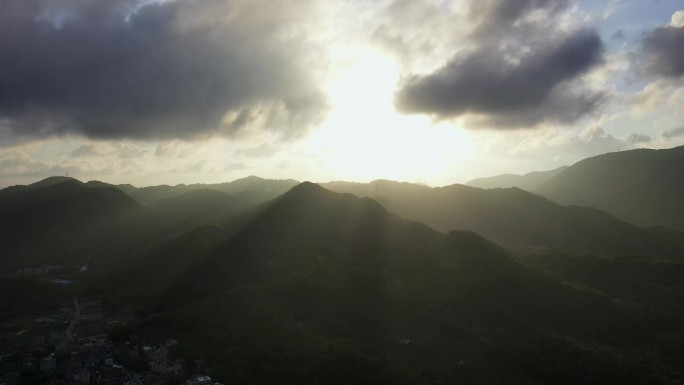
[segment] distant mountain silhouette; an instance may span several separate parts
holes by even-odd
[[[146,205],[157,202],[163,199],[175,197],[196,190],[213,190],[233,195],[242,195],[245,202],[249,201],[252,204],[258,204],[274,198],[282,194],[300,182],[291,179],[285,180],[279,180],[265,179],[254,176],[250,176],[245,178],[239,179],[229,182],[213,184],[192,184],[188,185],[182,184],[174,186],[164,185],[137,188],[131,185],[119,185],[118,187],[140,203]]]
[[[490,177],[477,178],[467,183],[467,185],[474,187],[487,189],[498,188],[509,188],[516,187],[528,191],[534,191],[542,184],[551,178],[554,177],[564,170],[568,166],[564,166],[553,170],[532,172],[523,175],[511,174],[506,174]]]
[[[373,200],[328,191],[312,183],[302,183],[277,199],[254,210],[243,227],[225,240],[215,228],[201,229],[176,238],[131,262],[138,274],[118,273],[117,291],[135,297],[138,291],[157,293],[142,296],[149,319],[132,331],[150,338],[178,337],[187,352],[208,358],[218,377],[227,382],[288,383],[376,383],[380,384],[451,383],[638,383],[657,381],[648,368],[651,363],[642,354],[628,375],[623,369],[621,343],[633,344],[647,337],[637,319],[602,297],[558,284],[549,277],[514,261],[507,251],[471,232],[457,230],[444,235],[423,225],[394,216]]]
[[[507,174],[488,178],[477,178],[467,185],[483,188],[498,188],[517,187],[546,197],[561,204],[586,206],[600,209],[618,218],[640,226],[662,226],[680,230],[684,230],[684,202],[681,198],[684,194],[684,146],[660,150],[640,149],[604,154],[582,160],[569,167],[563,167],[555,170],[529,173],[523,176]]]
[[[668,257],[682,257],[681,247],[652,232],[619,220],[596,209],[577,207],[564,207],[541,197],[516,188],[487,190],[461,185],[457,185],[435,188],[412,184],[379,180],[368,184],[339,182],[323,184],[333,191],[352,193],[356,195],[372,197],[390,211],[400,216],[421,222],[441,231],[458,230],[472,230],[492,240],[517,250],[557,249],[575,253],[593,252],[605,254],[632,253],[644,255]]]
[[[684,146],[663,150],[652,150],[642,149],[605,154],[580,161],[564,170],[538,187],[535,191],[561,204],[574,204],[599,208],[617,217],[639,225],[648,226],[657,225],[684,230],[684,171]]]

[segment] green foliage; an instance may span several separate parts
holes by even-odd
[[[411,384],[467,383],[507,384],[634,383],[666,383],[679,375],[667,360],[644,353],[658,335],[645,330],[641,316],[601,295],[560,284],[547,275],[515,262],[509,253],[472,232],[453,232],[443,235],[422,225],[397,218],[371,200],[331,193],[311,184],[303,184],[255,213],[234,236],[178,274],[171,270],[175,283],[149,305],[154,311],[134,332],[158,340],[173,336],[179,340],[179,355],[207,359],[221,381],[267,384],[310,383],[340,384],[357,383]]]
[[[583,160],[569,167],[537,188],[536,192],[563,204],[574,204],[595,207],[620,218],[642,226],[660,225],[684,231],[684,202],[681,198],[684,194],[684,180],[681,175],[684,164],[684,145],[673,149],[655,150],[642,149],[605,154]]]
[[[35,248],[5,240],[34,260],[57,261],[82,258],[86,250],[93,263],[78,289],[80,295],[99,294],[118,311],[139,315],[139,323],[112,333],[113,340],[122,341],[131,333],[159,343],[170,337],[179,341],[175,354],[190,359],[207,359],[214,377],[226,383],[279,384],[321,383],[426,384],[469,383],[496,384],[679,384],[684,380],[682,342],[683,307],[682,264],[639,257],[569,257],[562,254],[528,255],[520,261],[503,248],[470,231],[439,232],[391,214],[375,200],[330,192],[311,183],[303,183],[276,199],[246,211],[246,206],[274,192],[246,197],[239,193],[193,188],[140,207],[109,185],[58,179],[0,191],[0,210],[35,214],[21,225],[48,240]],[[377,200],[397,213],[434,222],[445,229],[457,227],[481,229],[519,244],[547,245],[575,251],[650,250],[659,255],[669,254],[677,232],[639,229],[593,209],[562,207],[517,189],[485,191],[462,186],[431,189],[417,185],[382,182]],[[71,295],[70,290],[39,280],[2,278],[0,282],[0,314],[12,317],[46,311]],[[53,236],[72,232],[84,240],[54,241]],[[266,182],[249,178],[229,188],[242,188]],[[41,381],[39,376],[26,372],[22,383]],[[65,206],[49,211],[54,198]]]
[[[538,196],[516,188],[486,190],[460,185],[433,188],[412,184],[387,181],[376,181],[369,184],[351,183],[332,183],[324,185],[335,191],[373,197],[388,210],[406,218],[422,222],[440,231],[461,230],[472,230],[491,240],[519,250],[560,250],[573,253],[597,252],[602,254],[633,253],[651,256],[674,258],[684,256],[684,245],[662,236],[617,219],[595,209],[579,207],[565,207]]]

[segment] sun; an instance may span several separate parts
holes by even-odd
[[[380,178],[421,182],[448,179],[445,173],[461,158],[472,155],[474,148],[470,135],[453,122],[434,123],[429,117],[402,115],[396,111],[393,102],[394,94],[401,76],[401,68],[396,58],[372,47],[353,47],[342,51],[336,68],[325,87],[328,98],[333,107],[326,121],[308,139],[306,147],[323,161],[333,179],[366,181]]]

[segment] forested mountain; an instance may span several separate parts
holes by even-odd
[[[0,248],[2,248],[2,264],[13,263],[27,265],[43,263],[56,264],[66,259],[79,260],[70,258],[75,254],[81,254],[82,260],[90,257],[82,254],[97,253],[100,240],[119,230],[119,221],[126,216],[140,214],[141,206],[120,190],[112,187],[94,188],[74,179],[57,177],[48,179],[26,186],[15,186],[0,190]]]
[[[290,182],[251,178],[218,185],[211,185],[235,193],[231,194],[215,189],[201,188],[197,185],[182,193],[180,187],[170,188],[174,192],[164,199],[158,196],[143,206],[128,195],[134,188],[122,189],[116,186],[96,181],[84,183],[72,178],[51,177],[27,186],[14,186],[0,190],[0,244],[3,250],[0,260],[0,269],[42,265],[56,265],[64,263],[83,263],[122,258],[169,238],[205,225],[225,225],[235,216],[248,209],[278,195]]]
[[[659,225],[684,230],[684,191],[684,146],[663,150],[648,150],[644,149],[605,154],[583,160],[564,170],[538,187],[535,191],[540,194],[562,204],[574,204],[599,208],[619,218],[642,226]]]
[[[681,246],[649,231],[619,220],[596,209],[560,205],[541,197],[516,188],[487,190],[461,185],[457,185],[435,188],[413,184],[379,180],[368,184],[337,182],[324,184],[328,189],[371,197],[391,211],[403,217],[422,222],[440,231],[459,230],[472,230],[492,240],[520,250],[558,249],[575,253],[594,252],[606,254],[627,253],[668,257],[682,256]]]
[[[614,216],[640,226],[663,226],[684,231],[684,202],[681,198],[684,194],[684,146],[670,149],[657,150],[641,149],[605,154],[582,160],[571,166],[546,172],[531,173],[523,176],[517,175],[504,175],[473,180],[468,184],[477,187],[490,188],[517,187],[546,197],[561,204],[593,207],[605,211]]]
[[[367,382],[393,384],[454,382],[500,384],[521,383],[660,383],[678,370],[637,352],[652,342],[653,334],[644,331],[640,314],[614,305],[607,298],[559,284],[547,276],[514,261],[511,254],[474,233],[454,231],[444,234],[391,214],[372,200],[332,192],[305,182],[269,204],[255,210],[249,221],[228,239],[222,239],[218,230],[209,228],[178,237],[137,261],[140,276],[118,281],[119,301],[123,305],[140,299],[136,292],[155,293],[143,296],[147,317],[134,331],[154,338],[172,334],[185,342],[188,353],[208,355],[219,376],[227,382],[289,383],[316,382],[331,384]],[[209,236],[209,247],[189,252]],[[145,265],[156,266],[157,273],[145,273]],[[654,365],[660,365],[662,372],[653,372]],[[631,370],[623,370],[626,359]]]
[[[291,179],[285,180],[281,180],[265,179],[254,176],[243,178],[229,182],[213,184],[182,184],[174,186],[164,185],[144,187],[135,187],[131,185],[118,185],[119,188],[141,204],[146,205],[158,202],[164,199],[176,197],[189,192],[197,190],[210,190],[222,192],[234,196],[240,196],[243,201],[256,204],[272,199],[280,195],[299,183],[300,182]]]
[[[35,184],[0,190],[4,273],[41,264],[92,263],[91,270],[74,273],[80,283],[51,291],[49,276],[0,276],[0,287],[21,290],[23,295],[4,297],[3,312],[11,319],[35,312],[71,295],[102,297],[109,311],[133,320],[111,334],[112,340],[124,342],[131,333],[156,342],[172,336],[183,342],[182,357],[207,359],[217,378],[224,382],[345,384],[352,383],[416,384],[464,383],[509,384],[597,383],[606,384],[674,384],[684,376],[680,349],[683,287],[676,277],[682,270],[681,232],[663,227],[640,228],[593,208],[560,205],[517,188],[487,190],[460,185],[437,188],[387,181],[360,183],[299,184],[273,199],[265,200],[286,182],[251,179],[242,182],[258,190],[235,188],[232,194],[213,188],[196,188],[150,199],[144,206],[113,185],[51,177]]]
[[[477,178],[467,183],[468,186],[487,189],[498,188],[507,188],[516,187],[528,191],[534,191],[542,184],[551,178],[554,177],[564,170],[567,166],[562,167],[547,171],[537,171],[528,173],[523,175],[511,174],[505,174],[489,177]]]

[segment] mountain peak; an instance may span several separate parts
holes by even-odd
[[[300,183],[293,187],[279,198],[279,201],[288,201],[292,200],[297,201],[303,201],[303,202],[315,200],[325,199],[325,197],[332,197],[338,194],[326,189],[315,183],[307,181]]]
[[[243,182],[260,181],[264,180],[263,178],[253,175],[251,175],[246,177],[233,180],[232,182]]]
[[[304,181],[293,187],[290,191],[329,191],[314,182],[312,182],[308,181]]]
[[[76,179],[71,177],[59,176],[51,176],[37,182],[30,184],[30,186],[35,187],[44,187],[61,183],[70,182],[75,182],[81,184],[82,182]]]

